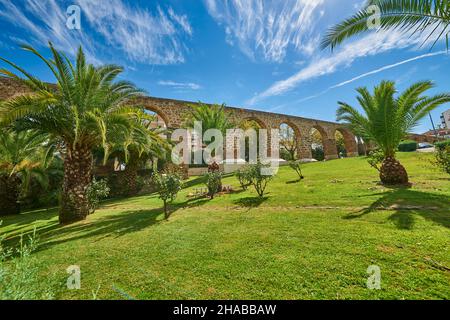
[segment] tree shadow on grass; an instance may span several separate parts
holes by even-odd
[[[381,195],[381,197],[375,201],[368,207],[363,209],[356,213],[352,213],[345,216],[344,219],[356,219],[380,210],[392,210],[395,212],[388,218],[400,229],[404,229],[409,230],[413,228],[415,221],[415,216],[420,216],[427,220],[431,221],[449,229],[450,227],[450,197],[444,195],[417,191],[404,187],[393,188],[389,191],[376,194],[371,194],[366,196],[377,196]]]
[[[256,208],[260,206],[263,203],[268,200],[268,197],[244,197],[246,198],[241,198],[234,201],[234,204],[251,209],[252,208]]]

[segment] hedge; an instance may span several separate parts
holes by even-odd
[[[416,151],[417,149],[417,142],[410,140],[407,140],[403,141],[399,144],[398,149],[401,152],[409,152]]]

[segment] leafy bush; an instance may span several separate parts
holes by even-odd
[[[415,141],[410,140],[406,140],[399,143],[398,150],[401,152],[412,152],[417,150],[417,142]]]
[[[272,180],[273,176],[271,175],[264,175],[262,170],[270,168],[270,165],[264,165],[259,160],[256,164],[250,165],[249,174],[250,182],[253,186],[260,197],[263,197],[264,195],[265,190],[269,182]]]
[[[445,149],[445,148],[450,146],[450,139],[448,140],[437,142],[435,144],[436,149]]]
[[[438,148],[436,149],[435,158],[433,162],[434,164],[444,172],[448,174],[450,174],[450,145],[449,145],[444,148]]]
[[[221,191],[222,187],[222,183],[221,181],[222,177],[222,173],[218,171],[211,171],[205,174],[206,180],[205,184],[206,184],[208,190],[208,194],[211,199],[213,199],[215,194]]]
[[[176,197],[178,193],[182,187],[182,180],[180,176],[176,173],[168,173],[164,174],[156,173],[153,176],[153,180],[158,190],[159,197],[164,203],[164,209],[165,219],[169,219],[169,214],[167,206],[168,202],[172,202]]]
[[[325,159],[325,155],[324,152],[323,147],[317,147],[312,149],[312,158],[317,160],[319,161],[323,161]]]
[[[22,235],[20,238],[19,247],[15,248],[7,248],[3,246],[3,238],[0,238],[0,300],[28,300],[53,299],[52,286],[48,280],[43,280],[39,275],[40,271],[35,260],[31,257],[31,253],[37,249],[38,241],[36,234],[36,229],[33,233],[25,242]]]
[[[379,149],[371,151],[370,151],[368,155],[368,160],[367,160],[370,165],[378,171],[382,170],[381,169],[381,165],[384,159],[384,153]]]
[[[247,165],[245,165],[238,169],[235,174],[243,190],[247,190],[248,186],[252,185],[251,184],[251,171],[250,173],[251,167]]]
[[[292,168],[297,174],[299,178],[299,181],[304,179],[304,177],[302,173],[301,165],[300,161],[290,161],[289,164],[290,168]]]
[[[95,212],[98,207],[101,200],[107,198],[110,192],[110,189],[108,185],[108,181],[105,179],[96,180],[95,177],[90,184],[87,191],[87,195],[89,203],[89,213],[92,214]]]

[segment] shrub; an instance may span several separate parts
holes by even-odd
[[[169,214],[167,206],[168,202],[172,202],[176,197],[178,193],[182,187],[182,181],[180,176],[176,173],[168,173],[164,174],[156,173],[153,176],[153,180],[158,189],[159,199],[163,200],[164,206],[164,211],[165,219],[169,219]]]
[[[399,143],[398,150],[401,152],[412,152],[417,150],[417,142],[415,141],[410,140],[406,140]]]
[[[377,150],[370,151],[368,155],[368,160],[367,160],[370,165],[378,171],[382,170],[381,169],[381,165],[384,159],[384,153],[379,149],[375,149]]]
[[[290,168],[292,168],[297,174],[299,178],[299,181],[303,179],[304,179],[304,177],[302,173],[301,165],[300,161],[290,161],[289,164]]]
[[[93,214],[96,210],[98,207],[101,200],[107,198],[110,192],[110,189],[108,185],[108,181],[105,179],[96,180],[95,177],[90,184],[87,191],[87,195],[89,204],[89,214]]]
[[[0,238],[0,300],[29,300],[52,299],[54,295],[52,288],[53,283],[42,279],[39,275],[40,271],[36,262],[31,256],[31,253],[37,249],[38,241],[35,229],[33,233],[25,242],[22,235],[20,238],[19,247],[15,248],[7,248],[3,246],[3,238]]]
[[[206,180],[205,184],[206,184],[208,190],[208,194],[211,199],[213,199],[215,194],[221,191],[222,187],[222,183],[221,181],[222,177],[222,173],[218,171],[211,171],[205,174]]]
[[[445,148],[450,146],[450,139],[448,140],[437,142],[435,144],[436,149],[445,149]]]
[[[253,186],[260,197],[263,197],[264,195],[265,190],[269,182],[272,180],[273,176],[271,175],[264,175],[263,172],[264,169],[269,169],[271,165],[264,165],[259,160],[256,164],[250,165],[249,174],[250,182]]]
[[[436,166],[444,172],[448,174],[450,174],[450,145],[449,145],[444,148],[437,148],[435,154],[435,158],[433,162]]]
[[[317,160],[319,161],[323,161],[325,158],[323,147],[320,146],[312,149],[312,158]]]
[[[243,190],[247,190],[248,186],[251,185],[251,178],[250,173],[251,167],[247,165],[245,165],[237,170],[235,174],[240,184],[240,185]]]

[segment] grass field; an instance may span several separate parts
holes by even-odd
[[[57,279],[56,298],[73,299],[92,299],[92,290],[98,290],[98,299],[124,299],[132,297],[138,299],[450,299],[450,178],[432,168],[429,163],[431,154],[399,154],[399,158],[408,170],[413,187],[409,188],[389,189],[378,184],[377,172],[369,166],[364,158],[345,159],[304,165],[305,180],[297,183],[295,173],[284,166],[269,186],[267,197],[259,200],[253,190],[239,191],[237,180],[233,177],[226,178],[223,183],[233,185],[237,192],[212,199],[188,199],[187,195],[196,184],[202,184],[198,179],[191,179],[172,207],[173,213],[168,221],[163,221],[162,202],[154,195],[107,202],[86,221],[63,227],[57,225],[57,209],[37,211],[4,218],[0,233],[6,235],[11,241],[36,227],[40,235],[41,245],[34,256],[42,270],[43,281]],[[82,278],[81,290],[65,289],[66,269],[69,265],[80,265]],[[369,290],[366,286],[368,265],[378,265],[381,269],[381,290]]]

